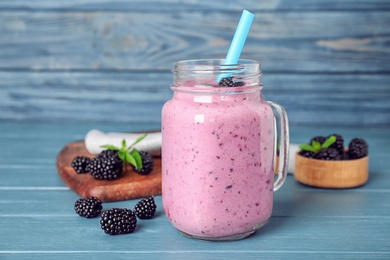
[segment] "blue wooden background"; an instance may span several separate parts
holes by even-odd
[[[390,0],[160,0],[0,0],[0,148],[0,259],[208,259],[390,259],[390,166]],[[79,196],[68,189],[58,176],[55,163],[58,152],[69,142],[83,139],[89,129],[96,128],[106,131],[140,131],[159,128],[161,107],[172,95],[170,88],[172,77],[170,72],[173,62],[184,59],[224,58],[243,8],[256,14],[242,57],[262,61],[263,70],[264,96],[283,105],[291,118],[291,143],[306,143],[312,136],[339,133],[348,141],[355,137],[365,138],[370,146],[370,176],[367,184],[357,189],[337,190],[318,189],[299,185],[290,174],[283,187],[275,195],[275,208],[269,223],[251,238],[233,243],[209,243],[184,238],[172,228],[162,210],[161,197],[157,196],[158,213],[156,219],[146,223],[140,221],[139,229],[133,234],[115,237],[106,236],[99,227],[99,219],[86,220],[74,214],[73,205]],[[134,207],[136,200],[103,204],[105,209],[116,207]]]
[[[84,123],[159,123],[161,106],[172,94],[169,88],[172,79],[170,69],[176,60],[203,58],[224,58],[242,10],[247,9],[255,14],[255,20],[245,47],[242,57],[261,61],[263,70],[264,96],[283,105],[288,111],[291,125],[304,126],[315,125],[357,127],[375,127],[390,126],[390,0],[278,0],[256,1],[233,0],[225,1],[135,0],[79,0],[59,1],[1,0],[0,5],[0,122],[10,121]]]

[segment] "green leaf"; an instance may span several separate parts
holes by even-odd
[[[316,141],[312,141],[312,146],[316,152],[320,151],[321,149],[321,144],[320,143]]]
[[[142,162],[142,158],[138,150],[134,149],[133,149],[130,154],[135,160],[137,164],[136,168],[139,169],[141,169],[143,167]]]
[[[322,144],[322,148],[329,148],[332,144],[336,142],[336,137],[332,135],[333,136],[331,136],[325,140],[326,141]]]
[[[311,145],[307,144],[302,144],[298,147],[302,150],[314,152],[316,153],[316,151]]]
[[[135,167],[137,167],[137,163],[133,156],[128,153],[125,153],[126,159],[127,163],[128,162]]]
[[[122,141],[122,150],[126,150],[127,146],[126,144],[126,140],[124,138]]]
[[[118,156],[122,161],[123,162],[125,163],[126,159],[126,153],[123,153],[123,151],[118,151]]]
[[[147,135],[148,134],[144,134],[136,139],[134,143],[129,147],[127,148],[126,140],[124,138],[121,143],[121,148],[119,148],[115,146],[109,144],[103,145],[101,147],[106,149],[118,151],[118,157],[122,160],[125,165],[126,161],[138,169],[142,168],[142,158],[138,151],[132,147],[136,144],[143,140]]]
[[[99,147],[104,148],[105,148],[109,150],[117,150],[115,151],[121,150],[117,147],[112,145],[106,144],[108,145],[103,145]]]
[[[132,147],[144,139],[148,134],[145,134],[137,138],[135,142],[131,145],[129,147],[127,150],[130,151]]]

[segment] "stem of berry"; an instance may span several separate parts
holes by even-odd
[[[124,161],[123,164],[124,164],[124,168],[125,172],[127,172],[128,166],[126,165],[128,165],[127,161]]]

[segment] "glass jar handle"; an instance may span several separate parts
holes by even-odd
[[[274,191],[277,191],[283,184],[286,178],[287,174],[289,155],[289,127],[287,113],[283,107],[271,101],[267,101],[272,108],[275,116],[277,138],[276,139],[276,148],[279,152],[275,154],[274,161],[278,161],[276,159],[277,154],[279,154],[279,159],[277,167],[278,171],[277,174],[277,178],[274,184]]]

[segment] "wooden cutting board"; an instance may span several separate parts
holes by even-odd
[[[113,201],[118,201],[139,198],[161,194],[161,157],[154,157],[154,168],[152,172],[145,176],[139,174],[133,171],[131,166],[127,166],[127,170],[123,169],[122,176],[115,180],[110,181],[104,180],[96,180],[89,174],[77,174],[71,166],[72,159],[77,156],[87,156],[92,158],[95,156],[88,152],[83,141],[77,141],[68,144],[61,150],[57,157],[57,166],[58,174],[66,185],[82,197],[94,196],[99,198],[102,202]]]

